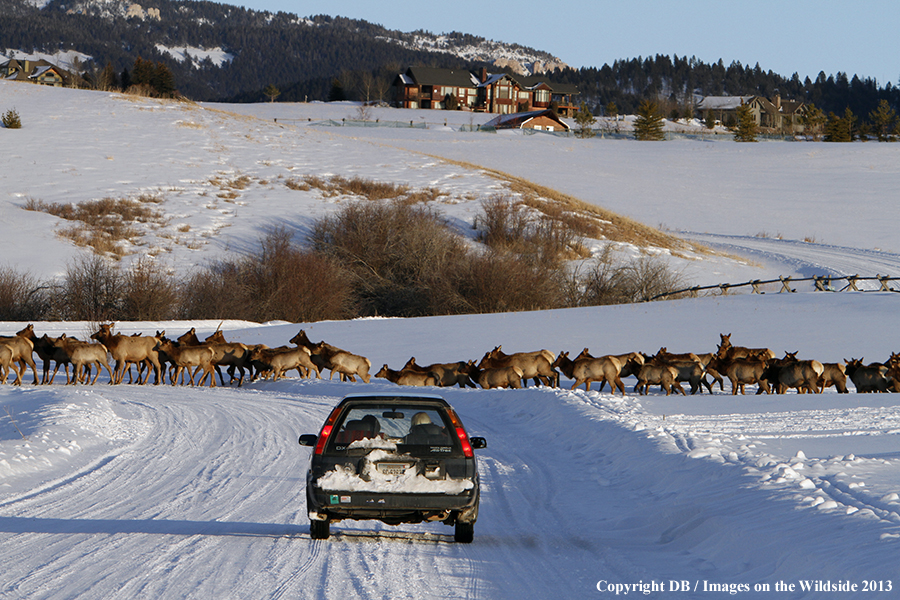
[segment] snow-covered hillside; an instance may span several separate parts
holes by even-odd
[[[471,435],[486,436],[489,447],[478,452],[484,494],[473,545],[452,544],[452,530],[433,524],[390,527],[374,522],[338,522],[329,541],[310,540],[302,493],[308,450],[297,445],[298,434],[317,432],[331,407],[347,392],[397,390],[379,378],[368,384],[292,379],[213,389],[163,386],[32,386],[30,371],[23,386],[0,385],[0,468],[1,596],[12,598],[587,598],[629,593],[666,598],[677,584],[680,597],[891,598],[900,582],[895,561],[900,537],[900,403],[896,394],[732,396],[729,391],[694,396],[634,395],[629,377],[626,395],[567,389],[485,390],[436,389],[457,408]],[[155,195],[166,217],[142,236],[135,255],[154,254],[177,270],[204,263],[223,251],[246,251],[273,224],[286,224],[299,231],[346,199],[289,189],[284,180],[309,174],[355,176],[443,190],[442,210],[466,229],[481,198],[502,189],[501,181],[457,161],[515,174],[747,258],[676,258],[696,284],[814,273],[897,274],[898,254],[893,228],[898,147],[888,144],[759,143],[687,140],[660,143],[458,131],[486,115],[373,109],[372,119],[431,123],[427,129],[324,127],[309,120],[354,118],[352,104],[197,106],[0,82],[0,111],[16,108],[24,128],[0,131],[6,166],[0,173],[0,264],[50,277],[78,251],[54,234],[58,219],[20,208],[30,198],[51,203]],[[292,324],[227,322],[119,323],[121,331],[178,335],[195,325],[202,338],[221,326],[229,340],[284,345],[299,330],[398,369],[411,355],[421,364],[477,358],[500,343],[507,352],[541,348],[598,354],[634,351],[712,352],[724,332],[736,342],[828,361],[857,358],[884,360],[897,349],[898,294],[869,292],[744,295],[530,313]],[[96,325],[88,323],[34,323],[37,334],[86,336]],[[25,324],[0,322],[0,334],[14,333]]]

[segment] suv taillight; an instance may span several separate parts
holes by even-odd
[[[452,409],[448,409],[448,414],[453,425],[457,436],[461,443],[464,454],[466,458],[472,458],[475,456],[467,434],[461,422],[458,417]]]
[[[320,431],[315,449],[313,454],[321,455],[328,440],[333,430],[334,424],[338,417],[339,413],[339,407],[336,407],[332,412],[328,418]]]

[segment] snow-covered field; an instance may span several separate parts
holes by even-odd
[[[478,452],[484,494],[473,545],[452,544],[452,530],[440,525],[385,526],[375,522],[339,522],[328,542],[310,541],[302,493],[308,450],[296,444],[299,433],[316,433],[329,410],[346,392],[397,389],[381,379],[366,384],[292,379],[231,388],[0,386],[0,598],[591,598],[630,594],[698,598],[726,595],[785,598],[893,597],[900,582],[900,407],[894,394],[732,396],[728,392],[684,397],[617,395],[566,389],[484,390],[441,389],[473,434],[487,437],[488,448]],[[44,277],[60,273],[77,250],[53,234],[57,218],[20,209],[28,198],[51,203],[157,195],[167,218],[146,231],[135,254],[153,254],[179,272],[228,250],[245,251],[272,225],[283,224],[299,232],[342,200],[287,188],[286,179],[336,174],[438,188],[447,194],[441,208],[466,232],[482,198],[503,189],[491,176],[440,159],[460,160],[520,176],[747,258],[677,259],[695,284],[734,282],[780,275],[897,275],[900,256],[896,235],[898,146],[684,140],[659,143],[457,131],[485,115],[373,109],[372,119],[432,122],[428,129],[320,127],[306,120],[354,118],[352,104],[197,106],[0,82],[0,112],[15,107],[24,129],[0,131],[5,166],[0,172],[0,263]],[[534,313],[289,324],[221,323],[228,339],[284,345],[299,329],[397,369],[412,355],[422,364],[480,357],[499,343],[506,352],[537,349],[618,353],[632,350],[713,351],[723,332],[737,344],[770,347],[825,361],[886,359],[896,346],[900,322],[897,294],[867,292],[745,295]],[[213,332],[217,322],[121,323],[121,331]],[[89,323],[34,323],[37,333],[85,335]],[[0,333],[15,332],[23,323],[0,323]]]

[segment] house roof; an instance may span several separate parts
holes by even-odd
[[[496,83],[504,78],[508,78],[515,83],[522,89],[533,90],[543,86],[550,89],[553,93],[568,94],[574,95],[578,93],[577,87],[569,84],[562,84],[550,82],[544,76],[525,76],[513,75],[505,73],[497,73],[495,74],[489,74],[487,78],[484,82],[478,84],[478,87],[486,87]]]
[[[743,104],[747,104],[756,97],[752,96],[707,96],[702,98],[696,107],[699,110],[734,110]]]
[[[413,82],[419,85],[434,85],[460,87],[473,87],[476,81],[472,74],[466,70],[450,69],[445,69],[422,67],[411,67],[407,70],[406,74]]]
[[[538,110],[534,111],[527,111],[501,115],[485,123],[483,127],[492,127],[500,129],[505,128],[521,128],[530,121],[538,117],[549,117],[560,125],[563,129],[568,130],[569,126],[565,123],[551,110]]]

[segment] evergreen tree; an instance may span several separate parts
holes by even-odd
[[[753,114],[748,104],[742,104],[737,108],[737,123],[733,131],[735,141],[740,142],[757,142],[757,125]]]
[[[660,114],[658,104],[652,101],[643,100],[637,112],[637,117],[634,123],[634,135],[636,140],[645,141],[660,141],[664,140],[663,124],[663,116]]]
[[[895,135],[894,132],[896,128],[898,119],[896,113],[891,107],[887,100],[883,99],[879,102],[878,108],[873,111],[869,114],[869,118],[872,123],[876,137],[880,141],[888,141]]]
[[[825,141],[830,142],[851,142],[855,139],[857,131],[856,126],[857,118],[849,107],[847,107],[843,117],[838,117],[833,113],[829,113],[828,120],[825,126]]]
[[[274,102],[277,97],[282,93],[274,84],[269,84],[264,90],[263,92],[266,97],[268,97],[270,102]]]
[[[802,118],[802,122],[804,127],[804,131],[807,135],[811,136],[813,141],[819,141],[823,132],[824,127],[827,121],[827,118],[821,109],[817,108],[814,104],[809,104]]]
[[[330,102],[341,101],[346,100],[346,96],[343,85],[339,79],[335,78],[332,83],[331,88],[328,99]]]
[[[595,135],[592,126],[596,122],[596,118],[592,114],[585,102],[582,102],[580,108],[575,112],[574,119],[578,127],[576,131],[576,135],[581,138],[589,138]]]
[[[131,78],[132,85],[145,85],[150,86],[153,78],[154,69],[151,61],[147,61],[138,56],[135,60],[132,71]]]
[[[707,129],[712,130],[715,128],[716,120],[712,111],[707,111],[705,119],[705,125]]]
[[[156,92],[159,97],[166,98],[170,98],[175,96],[177,91],[174,80],[174,76],[167,66],[161,62],[157,62],[153,68],[151,75],[150,85]]]

